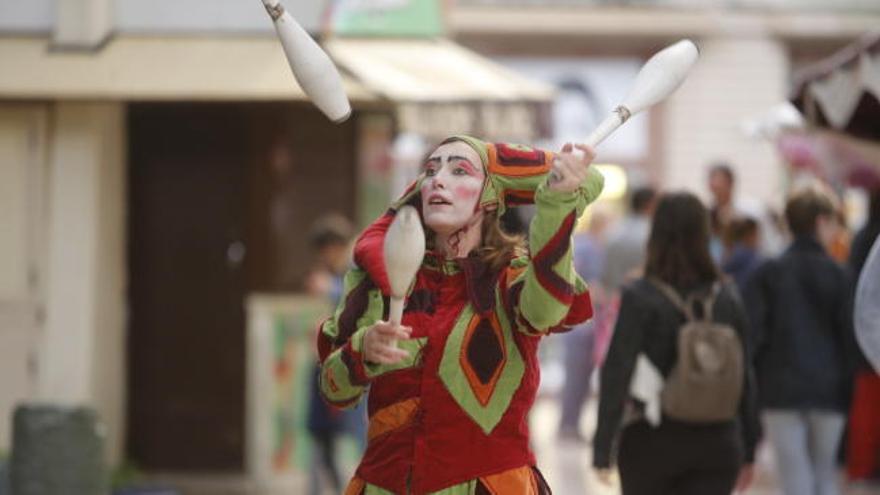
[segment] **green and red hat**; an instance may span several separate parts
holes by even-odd
[[[499,215],[508,207],[534,203],[534,193],[540,184],[546,181],[551,169],[555,153],[524,145],[507,143],[491,143],[466,135],[456,135],[443,140],[440,145],[458,141],[463,142],[472,148],[480,157],[486,178],[478,207],[482,209],[497,207]],[[425,177],[423,172],[390,207],[395,211],[405,204],[410,204],[421,210],[420,193],[421,184]]]

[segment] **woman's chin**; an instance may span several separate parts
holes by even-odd
[[[452,222],[446,221],[443,219],[433,219],[428,216],[425,220],[425,224],[435,235],[447,236],[453,234],[463,226]]]

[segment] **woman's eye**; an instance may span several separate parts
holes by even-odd
[[[467,170],[462,167],[457,167],[453,170],[453,174],[456,175],[466,175],[468,174]]]
[[[425,175],[429,177],[436,175],[436,170],[432,167],[428,167],[425,171]]]

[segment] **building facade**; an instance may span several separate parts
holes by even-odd
[[[0,452],[11,449],[11,412],[21,401],[93,406],[106,424],[108,464],[130,459],[151,471],[248,471],[248,373],[245,301],[254,294],[296,291],[309,257],[303,233],[318,214],[332,209],[363,223],[385,206],[402,165],[419,154],[401,135],[420,135],[426,143],[449,131],[466,131],[497,138],[536,141],[548,135],[546,105],[554,93],[525,70],[523,81],[448,41],[419,40],[421,50],[436,50],[421,62],[451,57],[491,83],[472,86],[460,81],[437,87],[423,64],[400,63],[415,41],[335,41],[326,47],[345,69],[345,85],[356,112],[346,125],[333,126],[308,103],[292,79],[259,1],[32,0],[27,2],[0,1],[0,67],[17,67],[0,73]],[[532,62],[574,65],[623,60],[619,74],[629,74],[655,50],[681,37],[691,37],[701,46],[701,62],[678,93],[643,117],[635,153],[615,146],[604,159],[619,161],[665,187],[703,189],[706,164],[728,159],[740,176],[740,189],[763,201],[775,201],[785,174],[770,144],[747,138],[739,123],[786,98],[791,67],[829,52],[880,23],[880,9],[870,1],[819,2],[773,1],[635,2],[458,0],[445,13],[447,37],[514,70]],[[322,2],[290,2],[297,19],[311,32],[321,31]]]

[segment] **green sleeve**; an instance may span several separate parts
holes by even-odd
[[[522,282],[522,287],[517,304],[517,313],[528,325],[522,328],[529,333],[543,333],[562,324],[576,295],[586,292],[588,288],[573,268],[571,238],[578,219],[588,205],[598,197],[604,185],[604,177],[594,167],[590,167],[583,185],[574,192],[560,192],[551,190],[546,183],[541,184],[535,193],[536,212],[529,229],[529,245],[530,257],[527,268],[512,282]]]
[[[345,275],[343,295],[333,315],[322,324],[318,339],[319,354],[321,359],[320,390],[325,399],[338,407],[346,407],[356,404],[365,390],[371,378],[363,357],[363,337],[368,327],[381,319],[384,309],[384,302],[380,291],[374,285],[364,271],[354,267]]]

